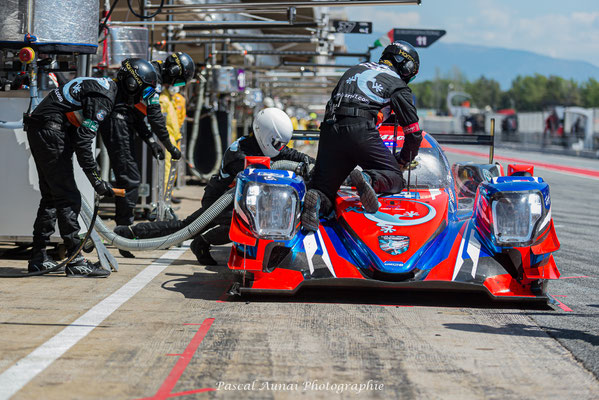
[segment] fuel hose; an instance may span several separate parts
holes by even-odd
[[[227,191],[195,220],[189,225],[176,232],[169,235],[154,238],[140,239],[129,239],[118,235],[105,225],[101,218],[97,218],[96,225],[96,230],[101,237],[110,245],[114,246],[121,250],[134,251],[146,251],[166,249],[174,245],[178,245],[184,241],[194,237],[199,233],[231,204],[234,198],[235,187]],[[301,163],[284,160],[273,162],[272,169],[281,169],[293,171],[297,170]],[[83,199],[81,211],[88,216],[92,217],[92,207]]]

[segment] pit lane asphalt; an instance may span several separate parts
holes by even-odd
[[[572,311],[516,304],[492,303],[483,295],[311,289],[292,297],[251,297],[240,301],[224,295],[232,279],[225,266],[230,246],[216,247],[213,253],[220,265],[212,267],[199,266],[189,251],[137,253],[135,260],[118,257],[121,271],[104,280],[72,279],[56,276],[0,281],[0,382],[6,382],[7,372],[29,361],[33,366],[58,354],[57,358],[35,376],[30,368],[8,378],[18,387],[13,399],[134,399],[274,398],[487,399],[599,399],[598,364],[598,252],[597,239],[599,223],[597,180],[537,169],[537,174],[550,182],[554,217],[562,247],[555,257],[563,277],[590,276],[552,281],[549,290]],[[584,160],[498,150],[497,155],[599,169],[599,164]],[[191,185],[177,194],[185,200],[180,215],[191,214],[202,191]],[[27,265],[24,260],[0,260],[0,268],[8,273]],[[345,383],[371,386],[359,393],[349,387],[340,393],[331,386]],[[144,286],[135,277],[152,272]],[[448,153],[452,161],[474,159]],[[0,400],[7,393],[0,384]]]
[[[524,313],[536,321],[541,329],[556,339],[590,370],[599,377],[599,186],[599,179],[590,177],[581,177],[566,172],[536,167],[535,174],[549,183],[552,202],[552,214],[557,234],[561,244],[560,250],[554,255],[556,263],[562,275],[562,279],[550,283],[549,291],[571,311],[565,312],[537,311]],[[522,159],[554,165],[558,168],[562,166],[588,169],[592,171],[599,171],[599,161],[575,157],[500,149],[495,154],[505,157]],[[450,162],[467,161],[488,162],[488,157],[465,157],[449,150],[447,155]],[[459,147],[464,150],[475,150],[483,153],[487,152],[486,148]],[[505,168],[508,163],[501,161]]]

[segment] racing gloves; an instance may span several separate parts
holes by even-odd
[[[412,162],[418,154],[419,147],[422,141],[422,130],[417,131],[409,134],[405,134],[404,143],[402,148],[399,154],[395,156],[398,162],[403,169]]]
[[[294,172],[298,175],[304,178],[306,181],[310,179],[313,171],[315,160],[311,157],[305,155],[302,161],[298,163],[298,165]]]
[[[112,185],[108,182],[101,179],[97,170],[96,169],[92,170],[88,170],[84,171],[92,186],[98,195],[110,197],[114,197],[114,193]]]
[[[179,149],[170,142],[164,144],[168,152],[170,153],[173,160],[177,160],[181,159],[182,155],[182,154]]]
[[[165,156],[165,154],[163,148],[157,142],[153,141],[149,143],[148,144],[152,152],[154,158],[161,160],[164,160]]]

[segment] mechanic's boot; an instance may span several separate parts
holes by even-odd
[[[351,172],[350,176],[353,184],[356,188],[360,197],[363,207],[367,213],[374,213],[378,211],[378,199],[376,194],[370,183],[371,183],[371,178],[366,174],[359,170],[356,169]]]
[[[302,213],[301,218],[302,225],[307,231],[314,232],[318,231],[320,216],[319,218],[321,202],[321,197],[318,191],[313,189],[309,189],[304,198],[304,205]]]
[[[191,250],[196,257],[199,263],[203,265],[208,265],[213,266],[218,264],[216,260],[213,259],[210,253],[210,244],[205,241],[201,236],[196,236],[198,237],[194,238],[190,246]]]
[[[77,254],[71,262],[67,264],[66,269],[65,268],[67,277],[82,277],[99,278],[103,278],[108,277],[111,273],[100,266],[93,263],[87,260],[81,254]]]
[[[114,228],[113,232],[118,235],[128,239],[134,239],[136,235],[134,233],[131,226],[129,225],[119,225]]]
[[[134,239],[135,235],[131,227],[131,225],[119,225],[114,228],[114,233],[122,237],[124,237],[128,239]],[[129,251],[119,249],[119,252],[122,257],[127,258],[135,258],[135,255]]]
[[[48,270],[54,268],[58,263],[51,258],[47,253],[45,249],[41,250],[34,250],[31,258],[28,263],[28,273],[40,272]],[[66,268],[62,265],[61,267],[49,273],[64,273]]]

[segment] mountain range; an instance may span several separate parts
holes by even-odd
[[[520,75],[524,76],[537,74],[546,75],[554,75],[580,82],[593,78],[599,81],[599,66],[583,61],[555,58],[535,53],[536,52],[457,43],[445,43],[441,40],[426,48],[418,48],[422,67],[415,82],[434,79],[436,75],[449,76],[456,67],[467,79],[474,80],[482,76],[498,81],[504,90],[509,88],[513,79]],[[378,38],[383,34],[363,35],[356,35],[346,34],[345,40],[349,52],[358,52],[363,51],[374,42],[373,37]],[[349,64],[357,62],[357,59],[343,58],[337,58],[337,64]],[[372,60],[378,60],[382,49],[378,48],[372,52]]]

